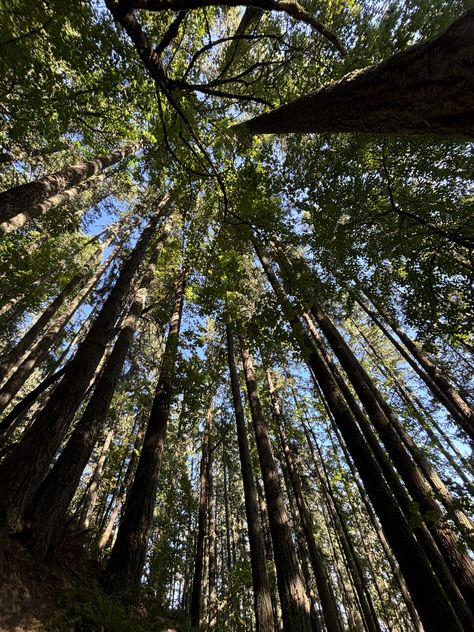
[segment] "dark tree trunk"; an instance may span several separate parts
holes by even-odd
[[[306,632],[312,629],[310,613],[310,606],[301,576],[289,522],[270,440],[257,389],[257,385],[251,356],[242,339],[240,341],[243,366],[261,468],[270,525],[277,578],[277,582],[281,605],[284,628],[296,632]]]
[[[0,508],[1,524],[0,533],[10,528],[16,528],[25,508],[39,487],[72,421],[83,396],[86,391],[114,330],[132,281],[155,231],[158,222],[169,200],[168,196],[137,242],[135,248],[123,264],[115,284],[87,335],[69,364],[67,370],[33,425],[25,433],[20,441],[0,465]]]
[[[209,435],[211,430],[213,418],[212,403],[207,412],[202,441],[199,480],[198,528],[197,532],[196,541],[194,570],[191,595],[190,612],[190,617],[191,629],[198,630],[200,623],[204,552],[204,543],[206,527],[206,519],[209,491],[209,471],[208,467],[209,451]]]
[[[40,180],[20,185],[0,194],[0,223],[6,222],[20,214],[25,214],[28,220],[43,213],[43,203],[46,203],[47,211],[49,198],[75,186],[106,168],[121,161],[125,158],[135,153],[140,148],[140,143],[133,143],[127,147],[110,154],[96,158],[44,177]]]
[[[213,480],[212,463],[213,450],[210,448],[207,464],[208,476],[207,474],[208,482],[208,587],[209,591],[208,604],[208,630],[214,630],[217,625],[217,614],[218,610],[217,597],[217,586],[216,582],[217,572],[217,544],[216,521],[216,503]]]
[[[365,69],[353,71],[339,80],[317,91],[301,97],[288,104],[239,124],[236,128],[251,134],[281,133],[362,132],[389,134],[435,134],[473,137],[474,133],[474,79],[472,71],[474,64],[474,9],[469,9],[443,33]]]
[[[163,244],[164,233],[153,253],[150,263],[143,276],[111,353],[99,378],[86,408],[61,454],[37,491],[26,514],[30,532],[28,538],[37,555],[44,556],[58,531],[79,483],[83,471],[91,455],[106,418],[118,382],[141,314],[147,297],[148,289],[153,279],[159,254]]]
[[[266,557],[263,530],[259,517],[259,509],[257,492],[253,476],[251,459],[240,389],[234,349],[232,326],[228,323],[226,327],[228,361],[230,376],[233,404],[235,415],[241,467],[250,551],[254,597],[254,603],[257,632],[271,632],[275,630],[270,586],[266,568]]]
[[[325,561],[319,546],[315,539],[314,530],[310,513],[304,497],[299,474],[294,463],[286,435],[282,413],[270,370],[266,369],[266,374],[273,410],[274,418],[278,429],[281,445],[299,516],[302,529],[307,543],[308,551],[323,611],[325,624],[328,632],[342,632],[339,623],[337,608],[329,581]]]
[[[265,272],[280,302],[302,352],[322,390],[360,475],[389,542],[396,556],[423,623],[430,632],[443,632],[447,629],[460,631],[464,629],[439,583],[422,548],[413,535],[413,530],[397,504],[380,472],[377,462],[358,426],[351,410],[347,405],[342,393],[322,355],[312,344],[299,322],[295,311],[287,299],[272,270],[268,260],[258,246],[254,244]]]
[[[151,529],[160,469],[173,390],[179,333],[184,296],[185,273],[182,273],[177,283],[175,301],[157,386],[143,445],[134,479],[119,527],[116,541],[113,547],[105,572],[104,582],[113,590],[128,586],[139,586],[145,561],[149,533]]]

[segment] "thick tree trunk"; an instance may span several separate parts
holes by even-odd
[[[43,212],[43,202],[48,208],[48,200],[66,190],[76,186],[86,179],[100,172],[104,169],[121,161],[125,158],[135,153],[140,148],[140,143],[133,143],[127,147],[110,154],[72,166],[56,173],[46,176],[40,180],[20,185],[0,193],[0,223],[6,222],[20,214],[25,214],[29,220]]]
[[[328,632],[342,632],[340,625],[337,609],[327,572],[325,561],[319,546],[315,538],[311,515],[304,497],[299,474],[294,463],[286,435],[279,399],[275,390],[271,373],[267,367],[266,372],[267,381],[272,403],[274,419],[278,429],[282,451],[284,456],[289,477],[293,491],[302,529],[306,539],[310,559],[323,611],[325,624]]]
[[[232,398],[235,415],[240,458],[248,532],[254,596],[254,603],[257,632],[271,632],[275,630],[270,586],[266,568],[266,557],[263,530],[260,522],[257,492],[253,476],[251,459],[240,389],[234,349],[232,326],[229,322],[226,327],[228,361],[232,394]]]
[[[149,287],[154,277],[157,261],[167,234],[164,233],[153,253],[149,264],[135,293],[132,303],[110,354],[95,386],[93,394],[64,449],[36,493],[26,514],[29,530],[28,538],[36,554],[41,557],[46,554],[60,527],[67,510],[79,484],[82,473],[91,455],[102,427],[106,420],[108,411],[140,318],[147,296]],[[88,527],[88,520],[83,522],[81,517],[82,527]],[[86,506],[84,517],[88,514]]]
[[[173,389],[179,334],[184,296],[185,275],[183,271],[178,279],[174,306],[157,386],[143,445],[134,479],[120,524],[115,542],[105,572],[104,582],[114,591],[126,586],[139,586],[145,561],[149,533],[151,528],[156,497],[161,461],[165,440]]]
[[[287,299],[272,270],[268,260],[258,246],[254,244],[265,272],[278,298],[304,356],[322,390],[361,477],[368,494],[380,520],[388,540],[397,558],[410,591],[424,625],[431,632],[443,632],[447,629],[460,631],[464,629],[451,604],[434,575],[428,559],[413,534],[413,530],[394,499],[384,479],[378,474],[380,470],[373,454],[357,425],[357,423],[321,353],[313,346],[301,327],[295,311]]]
[[[209,449],[209,435],[211,430],[213,418],[212,402],[207,412],[202,440],[199,480],[198,526],[196,541],[194,571],[191,594],[190,613],[191,630],[198,630],[200,622],[204,552],[204,545],[206,526],[206,519],[209,491],[209,471],[208,467]]]
[[[95,185],[103,181],[105,176],[101,174],[97,176],[93,176],[74,187],[71,187],[52,196],[29,208],[23,212],[0,224],[0,234],[6,234],[17,230],[33,219],[39,217],[48,211],[64,204],[69,201],[73,200],[82,193],[91,189]]]
[[[277,577],[277,582],[283,617],[284,628],[296,632],[306,632],[312,629],[310,613],[310,606],[301,576],[289,522],[270,440],[258,393],[252,358],[242,339],[240,341],[243,366],[261,468],[271,532]]]
[[[30,501],[41,483],[68,429],[97,366],[114,331],[115,326],[132,281],[143,258],[146,249],[155,232],[156,226],[169,200],[168,195],[163,201],[160,208],[142,234],[132,252],[123,264],[115,284],[90,330],[71,361],[65,374],[34,423],[11,452],[0,465],[0,532],[4,532],[9,528],[15,528],[26,506]]]
[[[363,132],[389,134],[430,134],[464,136],[470,137],[474,136],[474,79],[472,71],[474,64],[474,9],[469,9],[444,32],[372,66],[351,72],[339,80],[317,91],[301,97],[268,113],[257,116],[234,127],[250,134],[288,133]]]

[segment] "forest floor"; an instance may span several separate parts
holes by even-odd
[[[15,541],[10,541],[5,552],[0,574],[0,632],[108,632],[147,632],[152,629],[156,632],[178,632],[182,629],[169,620],[149,611],[143,604],[137,602],[131,607],[106,594],[101,588],[97,580],[101,566],[85,557],[82,546],[68,544],[60,549],[48,564],[39,564],[24,547]]]

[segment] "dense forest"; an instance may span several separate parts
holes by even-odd
[[[205,630],[236,632],[458,632],[474,630],[474,396],[474,205],[472,143],[474,132],[474,7],[468,0],[2,0],[0,16],[0,630],[131,632]]]

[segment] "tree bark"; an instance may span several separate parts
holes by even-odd
[[[6,234],[15,231],[22,227],[28,222],[39,217],[48,211],[62,205],[71,200],[73,200],[82,193],[91,189],[96,184],[104,180],[104,175],[99,175],[91,177],[74,187],[69,188],[43,200],[39,203],[34,205],[23,212],[0,224],[0,234]]]
[[[210,449],[207,462],[208,478],[208,551],[208,586],[209,590],[208,605],[208,629],[212,630],[216,629],[218,608],[217,599],[217,586],[216,582],[217,572],[217,544],[216,521],[216,502],[214,488],[212,467],[213,461],[213,449]]]
[[[178,278],[174,306],[157,386],[143,445],[134,479],[119,527],[116,540],[105,570],[104,582],[112,591],[127,586],[139,586],[145,561],[149,533],[151,528],[162,455],[165,441],[170,408],[174,385],[175,368],[184,295],[185,274],[183,271]]]
[[[129,350],[147,297],[149,287],[154,277],[157,261],[167,234],[163,233],[152,254],[150,262],[139,284],[127,315],[124,319],[120,332],[98,380],[91,398],[64,449],[36,493],[26,513],[26,517],[29,527],[28,539],[32,548],[39,557],[43,557],[47,552],[59,529],[79,483],[83,471],[91,455],[104,423]],[[83,528],[88,528],[88,524],[80,518]]]
[[[16,528],[25,508],[39,487],[69,427],[97,366],[114,331],[116,321],[122,309],[123,302],[129,291],[132,280],[143,258],[146,249],[154,234],[158,221],[169,201],[167,195],[137,242],[132,252],[123,264],[115,284],[87,335],[69,364],[67,370],[33,425],[25,433],[20,441],[0,465],[0,533],[4,533],[9,528]]]
[[[66,190],[76,186],[86,179],[100,172],[104,169],[121,161],[125,158],[135,153],[140,147],[141,143],[132,143],[127,147],[107,155],[72,166],[36,181],[20,185],[0,193],[0,223],[6,222],[20,214],[25,214],[28,220],[44,212],[42,204],[46,205],[44,211],[48,208],[48,200]]]
[[[208,504],[209,488],[209,471],[208,467],[209,449],[209,436],[212,425],[213,417],[212,402],[207,412],[202,440],[199,480],[198,526],[196,541],[194,572],[192,585],[190,609],[190,622],[192,630],[198,630],[199,628],[201,613],[201,603],[204,553],[204,543],[206,527],[206,516]]]
[[[312,629],[310,613],[310,606],[301,576],[287,513],[279,480],[278,471],[274,460],[272,447],[261,405],[251,355],[240,337],[242,360],[249,401],[255,433],[268,511],[277,577],[277,582],[281,605],[284,628],[296,632],[307,632]]]
[[[299,474],[294,463],[286,435],[282,413],[279,400],[274,385],[271,372],[267,367],[266,376],[271,398],[274,418],[279,434],[281,446],[294,495],[302,529],[307,543],[309,555],[323,611],[325,624],[328,632],[342,632],[339,623],[337,608],[331,588],[323,555],[319,545],[316,541],[311,516],[304,497]]]
[[[253,476],[252,465],[240,389],[234,349],[233,328],[229,321],[226,325],[227,353],[232,394],[232,399],[235,416],[245,504],[250,552],[254,598],[254,604],[257,632],[274,632],[274,614],[269,580],[266,569],[266,557],[263,531],[259,516],[259,509],[257,491]]]
[[[461,631],[463,627],[433,572],[427,557],[413,534],[413,530],[394,499],[384,479],[378,474],[380,470],[373,454],[357,425],[356,421],[322,355],[311,343],[298,320],[296,313],[286,297],[273,272],[268,260],[259,247],[254,243],[255,248],[269,280],[278,298],[295,336],[296,341],[322,390],[350,453],[360,474],[368,494],[378,515],[387,538],[397,558],[410,591],[424,625],[431,632],[442,632],[448,629]]]
[[[267,113],[257,116],[233,128],[249,134],[355,132],[391,134],[430,134],[473,137],[474,133],[474,81],[472,70],[474,63],[474,9],[469,9],[444,32],[367,68],[353,71],[336,82]]]

